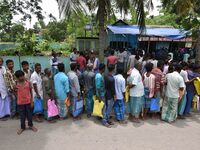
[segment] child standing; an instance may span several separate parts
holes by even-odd
[[[117,75],[113,78],[115,78],[115,86],[116,100],[114,104],[114,108],[116,119],[119,123],[123,124],[128,123],[124,120],[124,116],[125,108],[124,101],[125,85],[126,84],[125,81],[124,77],[122,76],[123,72],[123,68],[119,67],[117,69]]]
[[[31,86],[30,82],[25,79],[24,72],[20,70],[18,71],[16,71],[15,75],[17,79],[17,83],[15,88],[17,97],[18,110],[19,110],[20,117],[21,127],[18,131],[17,134],[19,135],[26,129],[25,124],[26,119],[28,120],[28,124],[29,128],[30,129],[35,132],[38,130],[33,126],[32,119],[32,114],[31,107],[33,107],[32,92]]]

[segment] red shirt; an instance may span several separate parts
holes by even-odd
[[[18,84],[16,85],[17,99],[17,104],[20,105],[30,104],[31,102],[31,85],[29,81],[24,81],[26,82],[22,85]]]
[[[80,69],[85,69],[86,64],[86,60],[83,56],[79,56],[76,60],[79,65],[80,65]]]
[[[112,65],[117,63],[118,59],[118,57],[116,56],[109,56],[107,59],[108,65]]]

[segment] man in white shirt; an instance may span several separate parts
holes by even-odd
[[[41,65],[38,63],[36,63],[35,66],[35,70],[31,76],[31,79],[30,80],[33,86],[33,99],[36,97],[42,99],[43,99],[43,95],[42,80],[40,72],[41,74]],[[38,117],[40,116],[36,115],[36,118],[35,118],[37,122],[41,122],[42,120]]]
[[[10,115],[10,100],[8,94],[8,93],[5,82],[4,77],[5,72],[6,74],[6,70],[4,66],[3,65],[3,60],[0,56],[0,120],[6,120],[8,119],[3,117],[7,117],[5,116]]]
[[[50,64],[52,68],[52,72],[53,76],[58,73],[58,66],[57,68],[59,61],[58,63],[57,53],[53,51],[52,52],[52,56],[50,60]]]
[[[125,112],[124,107],[125,107],[124,102],[125,85],[126,83],[124,77],[122,76],[123,72],[123,68],[117,68],[117,74],[118,75],[114,76],[115,82],[115,86],[116,100],[114,104],[114,109],[117,122],[118,120],[120,124],[121,123],[126,123],[124,119],[124,110]]]
[[[73,48],[73,51],[70,55],[70,62],[72,63],[76,63],[76,60],[78,56],[78,53],[76,48]]]
[[[139,72],[138,69],[140,66],[139,62],[138,64],[135,64],[135,68],[133,68],[130,75],[127,80],[130,90],[130,98],[128,104],[127,111],[129,114],[129,119],[130,119],[134,122],[139,123],[139,117],[142,107],[142,105],[144,97],[144,86],[142,81],[142,77]]]
[[[178,103],[181,98],[180,92],[181,93],[182,93],[185,87],[185,84],[183,79],[181,75],[179,74],[181,70],[181,66],[179,65],[175,65],[175,71],[171,72],[173,73],[168,73],[166,76],[166,80],[167,84],[166,89],[166,97],[163,104],[162,115],[162,120],[167,122],[171,123],[175,121],[177,117],[178,107]]]

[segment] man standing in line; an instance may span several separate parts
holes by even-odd
[[[8,119],[4,117],[6,117],[6,116],[10,115],[10,100],[8,94],[7,89],[4,78],[4,74],[6,73],[6,70],[4,66],[3,65],[3,60],[0,56],[0,120],[4,121]]]
[[[31,80],[30,80],[33,86],[33,99],[36,97],[42,99],[43,99],[43,90],[42,85],[41,70],[41,65],[38,63],[36,63],[35,66],[35,70],[31,76]],[[43,121],[39,118],[39,114],[35,114],[35,119],[37,122],[41,122]]]
[[[179,73],[180,73],[182,68],[181,65],[177,64],[176,66],[175,64],[175,69],[172,73],[168,73],[166,76],[166,80],[167,84],[166,89],[166,97],[163,104],[162,115],[162,120],[170,123],[175,122],[177,117],[178,107],[178,102],[183,98],[181,97],[180,97],[179,93],[183,92],[183,91],[185,87],[184,81],[182,77]]]
[[[8,92],[9,97],[11,101],[10,100],[11,114],[11,118],[14,118],[16,114],[17,110],[17,104],[15,94],[14,89],[16,82],[16,80],[14,72],[14,64],[13,60],[10,60],[10,59],[6,61],[7,68],[6,70],[6,74],[5,72],[4,77],[6,85]]]

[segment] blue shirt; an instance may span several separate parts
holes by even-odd
[[[54,82],[56,95],[58,99],[64,101],[67,97],[67,93],[69,93],[69,82],[68,78],[65,73],[61,72],[57,73],[54,77]]]
[[[104,89],[104,81],[103,76],[99,73],[97,73],[95,77],[96,91],[96,96],[99,97],[104,98],[105,94]],[[100,96],[99,94],[98,90],[99,91],[100,89]]]

